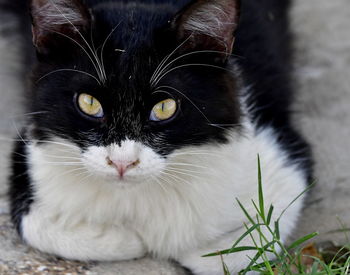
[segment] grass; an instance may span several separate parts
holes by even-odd
[[[287,246],[281,240],[279,229],[280,219],[289,207],[309,190],[312,186],[308,188],[292,201],[276,220],[272,220],[274,209],[273,205],[266,207],[264,199],[260,159],[258,155],[258,202],[251,200],[256,212],[254,216],[250,215],[242,203],[237,199],[238,204],[249,222],[244,225],[246,229],[244,235],[243,233],[231,247],[225,250],[204,255],[203,257],[209,257],[220,256],[222,260],[224,275],[231,275],[223,259],[222,255],[233,254],[248,251],[252,251],[256,254],[249,259],[249,264],[242,270],[238,273],[244,275],[251,271],[257,272],[261,274],[281,274],[294,275],[299,274],[322,275],[341,275],[350,274],[350,247],[334,247],[320,251],[314,244],[304,245],[318,235],[317,231],[296,240]],[[245,238],[250,238],[252,242],[253,246],[240,246],[240,244]],[[343,231],[346,231],[345,226],[340,222]]]

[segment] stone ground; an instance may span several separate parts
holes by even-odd
[[[317,185],[309,198],[296,235],[306,234],[315,231],[320,231],[318,241],[331,240],[343,243],[346,239],[344,233],[331,233],[341,227],[338,221],[340,219],[346,227],[350,227],[350,89],[350,0],[296,0],[291,15],[296,42],[295,82],[299,92],[298,101],[295,106],[297,126],[303,131],[307,139],[312,143],[314,150]],[[109,275],[158,274],[184,274],[176,266],[171,263],[152,260],[147,258],[136,261],[117,263],[79,263],[59,260],[42,255],[23,245],[13,230],[8,217],[8,209],[5,197],[8,156],[11,143],[7,140],[15,135],[22,113],[20,95],[22,91],[22,84],[17,80],[21,53],[16,46],[18,39],[14,36],[10,39],[4,40],[0,35],[0,152],[0,170],[1,174],[0,185],[0,275],[35,274],[88,274],[92,275],[103,274]],[[0,17],[0,30],[8,29],[12,23],[4,17]]]

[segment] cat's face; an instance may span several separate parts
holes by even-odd
[[[118,4],[101,4],[90,10],[78,0],[72,1],[59,0],[51,1],[32,0],[32,9],[34,42],[37,47],[39,62],[34,74],[33,83],[32,112],[39,112],[33,119],[33,138],[41,140],[62,140],[79,148],[79,152],[64,153],[67,158],[79,158],[83,166],[94,175],[116,182],[139,182],[153,176],[157,177],[167,165],[168,158],[189,146],[196,147],[210,143],[222,143],[226,141],[226,131],[236,126],[239,121],[236,82],[232,73],[228,72],[227,59],[233,44],[233,34],[237,21],[237,7],[234,1],[199,1],[187,7],[175,16],[173,6],[164,5]]]

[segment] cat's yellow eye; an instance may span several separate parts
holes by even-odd
[[[90,95],[83,93],[78,96],[78,105],[81,111],[87,115],[97,118],[102,118],[104,115],[103,109],[101,104],[97,99]]]
[[[174,116],[177,110],[177,102],[173,99],[167,99],[160,102],[154,106],[151,113],[150,120],[155,121],[162,121],[167,120]]]

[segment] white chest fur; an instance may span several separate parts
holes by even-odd
[[[256,134],[248,124],[243,135],[232,134],[229,144],[194,147],[177,151],[168,159],[173,163],[188,164],[190,168],[181,165],[181,170],[168,171],[156,180],[146,180],[141,184],[130,187],[115,186],[96,177],[86,177],[80,166],[68,168],[77,170],[69,173],[67,167],[50,163],[48,156],[63,148],[58,143],[37,146],[33,144],[27,148],[31,165],[31,175],[35,192],[35,199],[30,212],[23,220],[22,227],[24,238],[29,244],[44,251],[65,257],[86,260],[92,259],[103,260],[119,260],[127,258],[139,257],[148,252],[161,257],[181,259],[185,252],[204,253],[208,249],[218,250],[229,247],[241,233],[240,229],[245,221],[244,216],[236,204],[236,198],[240,199],[250,212],[254,212],[251,199],[257,200],[257,154],[261,156],[265,201],[267,206],[274,204],[276,217],[304,190],[306,184],[304,175],[297,166],[289,163],[284,152],[275,141],[272,129],[266,129]],[[129,251],[125,246],[133,247],[130,252],[96,257],[88,251],[89,236],[106,236],[93,245],[95,252],[106,247],[117,237],[107,236],[110,228],[117,230],[122,229],[129,233],[133,232],[140,244],[134,244],[132,239],[125,243],[120,242],[115,244],[120,251]],[[280,229],[284,237],[288,236],[294,227],[303,202],[299,200],[287,211],[281,222]],[[226,244],[217,242],[217,246],[209,245],[228,233],[232,232]],[[62,233],[69,241],[69,253],[60,245]],[[205,271],[210,270],[215,273],[216,268],[205,266],[205,269],[193,267],[200,274],[210,274]],[[82,238],[86,246],[85,250],[74,249],[74,240],[79,245]],[[77,231],[79,236],[69,239],[71,231]],[[47,228],[53,228],[46,235],[42,232]],[[53,237],[46,240],[48,234]]]

